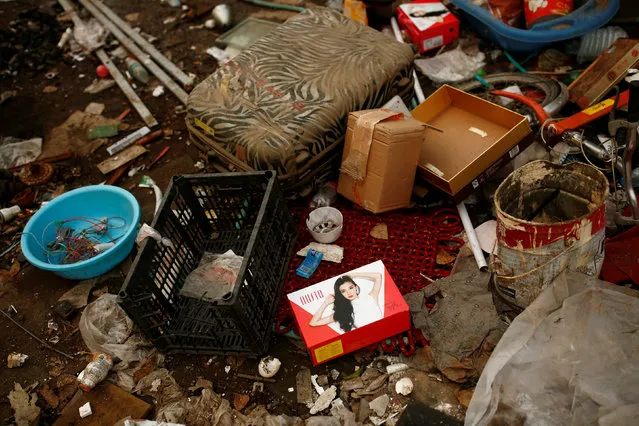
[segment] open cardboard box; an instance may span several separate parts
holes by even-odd
[[[421,152],[418,173],[429,182],[458,199],[460,195],[465,195],[481,184],[486,172],[495,172],[532,142],[532,132],[527,119],[523,116],[500,106],[445,84],[411,112],[414,118],[444,131],[442,132],[427,128]]]

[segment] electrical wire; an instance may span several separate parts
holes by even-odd
[[[43,250],[50,264],[70,264],[90,259],[102,252],[101,248],[106,244],[114,245],[120,237],[114,238],[111,231],[122,229],[127,226],[127,220],[120,216],[104,217],[99,219],[85,216],[80,216],[67,219],[62,221],[58,220],[50,222],[44,227],[40,241],[33,233],[24,233],[32,235]],[[45,236],[50,234],[49,229],[55,225],[54,240],[45,244]],[[76,222],[82,224],[74,229],[69,225]],[[57,256],[56,261],[52,261],[52,256]]]

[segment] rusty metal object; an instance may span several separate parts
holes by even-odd
[[[576,163],[560,166],[544,161],[535,161],[518,169],[506,178],[495,193],[495,201],[497,221],[497,244],[498,252],[492,260],[495,273],[496,291],[500,297],[524,309],[565,269],[580,271],[593,276],[598,276],[603,262],[603,248],[605,236],[605,201],[608,195],[608,181],[600,171],[586,164]]]
[[[69,158],[74,157],[72,153],[67,152],[62,154],[57,155],[43,158],[20,166],[13,167],[8,170],[12,172],[18,172],[25,167],[34,164],[48,163],[52,163],[69,159]]]
[[[11,200],[11,204],[17,205],[24,209],[34,204],[38,194],[38,191],[34,189],[29,187],[14,196]]]
[[[53,165],[46,163],[33,163],[23,166],[18,172],[18,176],[21,181],[27,185],[32,186],[46,184],[52,177],[55,169]]]

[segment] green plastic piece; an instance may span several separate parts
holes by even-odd
[[[91,139],[104,138],[115,136],[118,134],[118,125],[114,124],[109,125],[97,126],[90,129],[88,133],[88,139],[93,140]]]

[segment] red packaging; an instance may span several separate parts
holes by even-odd
[[[574,0],[524,0],[524,11],[526,23],[528,28],[532,27],[536,24],[548,21],[568,14],[573,11],[574,4]]]
[[[503,22],[514,27],[520,27],[524,13],[523,0],[488,0],[489,9],[492,14]]]
[[[444,6],[442,2],[435,0],[420,0],[400,5],[397,9],[398,22],[410,38],[412,42],[418,46],[420,52],[425,52],[450,43],[457,39],[459,35],[459,20]]]
[[[382,262],[378,261],[287,295],[301,333],[314,365],[322,363],[367,346],[410,329],[410,315],[408,306]]]

